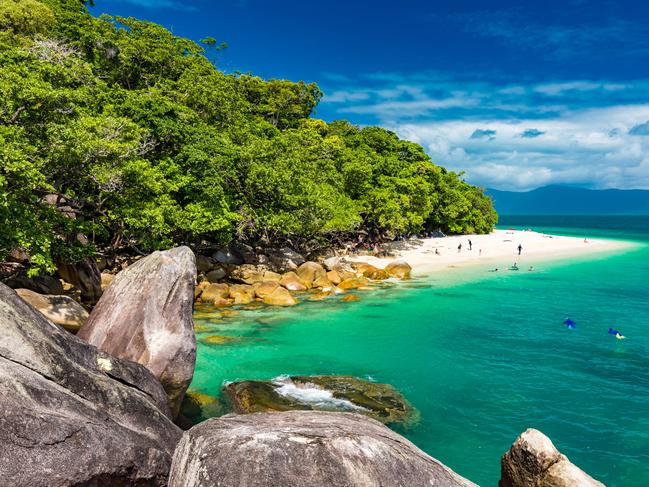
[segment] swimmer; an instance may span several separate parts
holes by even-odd
[[[533,265],[532,267],[531,265],[528,270],[529,271],[533,271],[534,269]]]
[[[569,329],[575,329],[576,327],[576,323],[571,319],[569,318],[565,320],[564,323]]]

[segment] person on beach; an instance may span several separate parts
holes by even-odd
[[[458,246],[458,253],[460,253],[462,248],[462,244],[460,243]]]
[[[518,255],[521,255],[522,250],[522,246],[523,245],[519,244],[518,249]]]
[[[480,257],[482,253],[482,249],[479,249],[479,255]]]
[[[472,250],[472,243],[470,239],[468,241],[469,246],[469,250]]]
[[[436,255],[440,255],[439,250],[438,248],[435,248],[435,253]]]

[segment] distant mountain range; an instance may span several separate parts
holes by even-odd
[[[556,186],[552,185],[525,192],[515,192],[487,189],[486,193],[493,198],[495,207],[500,215],[553,215],[557,214],[574,215],[609,215],[613,214],[628,215],[649,215],[649,190],[620,190],[616,189],[596,190],[565,186]]]

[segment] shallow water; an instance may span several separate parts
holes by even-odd
[[[421,421],[400,433],[459,473],[484,486],[498,485],[500,457],[520,433],[530,426],[543,430],[574,463],[610,486],[649,486],[649,291],[649,217],[555,217],[502,218],[502,227],[519,226],[569,235],[633,239],[643,244],[622,254],[588,256],[577,260],[537,263],[533,271],[489,273],[485,267],[462,268],[371,292],[359,292],[361,302],[306,302],[293,309],[245,311],[227,319],[199,318],[196,322],[211,329],[197,337],[220,335],[239,337],[243,340],[217,345],[200,344],[193,388],[216,396],[224,381],[243,379],[269,379],[282,375],[352,375],[395,385],[421,413]],[[613,325],[628,338],[620,341],[606,332]],[[569,316],[577,322],[576,330],[569,330],[561,323]]]

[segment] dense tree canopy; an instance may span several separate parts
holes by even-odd
[[[227,242],[234,238],[254,242],[279,243],[286,241],[300,247],[361,231],[373,240],[438,228],[454,233],[490,231],[497,220],[489,198],[455,174],[432,164],[422,148],[378,127],[359,128],[343,121],[328,124],[310,117],[322,95],[318,85],[219,72],[204,54],[214,46],[214,39],[205,39],[206,46],[175,36],[161,26],[131,18],[92,17],[80,0],[0,0],[0,260],[15,248],[27,249],[37,270],[53,270],[56,259],[73,260],[101,248],[114,252],[130,248],[146,251],[176,243]]]

